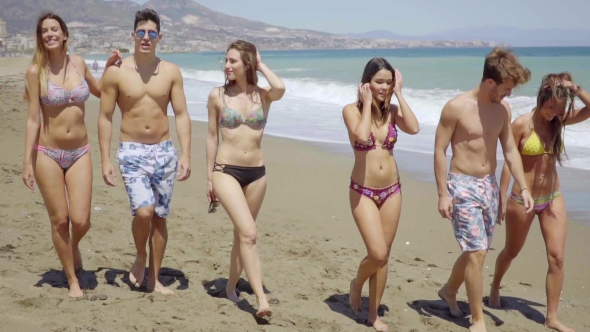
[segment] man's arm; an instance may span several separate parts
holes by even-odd
[[[530,190],[527,185],[524,175],[522,160],[515,142],[511,126],[511,110],[509,105],[505,102],[501,103],[506,109],[504,123],[499,137],[502,147],[505,160],[509,170],[521,189],[521,195],[523,199],[527,214],[533,207],[534,202],[530,194]]]
[[[439,213],[445,218],[451,219],[452,205],[448,192],[446,183],[447,163],[446,153],[455,130],[458,119],[452,105],[453,101],[449,101],[444,107],[441,114],[438,126],[436,131],[434,151],[434,168],[438,194],[439,198]]]
[[[512,176],[507,162],[505,162],[503,168],[501,175],[500,184],[500,197],[505,199]],[[518,146],[516,142],[520,142],[522,138],[523,132],[523,126],[524,122],[523,118],[518,118],[511,124],[512,136],[514,140],[514,145],[517,150]],[[519,155],[519,158],[522,164],[522,159],[521,159]]]
[[[102,82],[102,91],[100,99],[100,111],[98,121],[98,131],[103,177],[104,180],[107,185],[116,186],[116,181],[114,173],[114,169],[110,160],[110,152],[112,133],[112,118],[115,108],[118,95],[118,74],[119,68],[115,67],[108,67],[103,75]]]
[[[501,174],[500,181],[500,185],[499,189],[500,191],[499,196],[500,194],[501,209],[500,214],[498,218],[498,223],[501,224],[501,220],[503,220],[505,211],[505,207],[507,202],[507,194],[512,175],[508,166],[507,162],[504,162]],[[515,142],[520,142],[523,134],[522,127],[523,129],[523,124],[522,117],[514,121],[511,126],[512,128],[514,140],[516,147],[518,148],[518,144]]]
[[[457,119],[452,109],[451,102],[449,102],[444,107],[441,114],[438,126],[436,131],[434,151],[434,164],[437,187],[439,197],[448,195],[446,183],[447,163],[446,153],[456,127]]]
[[[180,181],[186,180],[190,175],[191,169],[190,165],[191,149],[191,122],[187,107],[186,100],[183,88],[183,78],[179,68],[175,65],[172,65],[174,69],[173,74],[173,80],[170,95],[170,100],[175,116],[176,128],[182,152],[182,156],[179,162],[178,179]]]

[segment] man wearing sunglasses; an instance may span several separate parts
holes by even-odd
[[[150,9],[144,9],[136,13],[132,36],[135,43],[135,51],[134,55],[124,59],[120,65],[106,71],[103,80],[98,127],[103,179],[108,186],[116,186],[115,171],[110,157],[112,129],[112,117],[117,104],[122,114],[119,148],[116,157],[129,199],[133,218],[132,231],[137,252],[137,256],[129,274],[130,281],[137,287],[141,287],[144,279],[147,257],[146,243],[150,241],[150,259],[147,289],[169,295],[173,292],[157,281],[167,241],[166,219],[169,214],[171,198],[175,181],[182,181],[188,179],[191,171],[190,162],[191,125],[183,89],[183,80],[179,67],[156,57],[156,47],[162,36],[160,32],[160,20],[157,13]],[[178,137],[182,151],[180,159],[170,137],[167,109],[170,102],[174,112]]]

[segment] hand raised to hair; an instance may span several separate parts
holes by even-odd
[[[368,83],[363,84],[361,83],[358,88],[361,99],[361,100],[363,103],[364,104],[371,103],[372,101],[372,94],[370,88],[370,84]]]
[[[394,72],[395,73],[394,82],[393,92],[397,95],[401,93],[403,82],[403,78],[401,72],[397,69],[395,69]]]
[[[261,57],[258,51],[257,50],[256,59],[256,66],[257,70],[260,70],[260,65],[262,64]]]

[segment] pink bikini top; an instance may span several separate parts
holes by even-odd
[[[78,86],[71,90],[67,90],[53,83],[53,81],[49,78],[49,83],[47,89],[47,96],[41,96],[40,99],[41,104],[48,105],[62,105],[72,103],[84,102],[88,99],[90,94],[88,85],[84,77],[81,75],[73,62],[71,62],[74,68],[81,78],[81,82]],[[68,63],[70,61],[68,56]]]
[[[388,134],[382,144],[382,149],[393,150],[394,146],[397,141],[398,131],[390,121]],[[373,132],[371,132],[368,140],[366,144],[362,144],[355,140],[354,149],[358,151],[365,151],[372,150],[376,148],[375,139]]]

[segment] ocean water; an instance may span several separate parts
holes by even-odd
[[[480,81],[485,55],[491,50],[486,48],[439,48],[423,49],[362,50],[261,51],[262,60],[284,81],[287,90],[283,98],[272,105],[265,134],[307,141],[323,145],[337,152],[352,155],[341,113],[343,106],[356,100],[356,92],[365,64],[373,57],[384,57],[403,74],[403,94],[420,122],[421,130],[418,135],[408,135],[400,131],[399,141],[396,145],[396,155],[400,169],[412,172],[417,180],[433,182],[432,159],[435,129],[443,106],[449,99],[476,86]],[[531,111],[536,102],[536,92],[543,76],[549,73],[567,71],[572,74],[576,83],[590,90],[590,47],[572,47],[568,48],[513,48],[522,63],[532,71],[532,77],[529,83],[514,90],[512,96],[507,99],[511,106],[514,118]],[[586,202],[588,183],[588,172],[590,168],[590,121],[566,127],[565,139],[566,149],[569,159],[559,171],[570,219],[586,223],[590,218],[590,207]],[[223,64],[225,53],[210,52],[194,54],[158,54],[164,59],[175,63],[181,68],[189,112],[193,120],[207,121],[206,98],[213,88],[222,85],[224,81]],[[85,56],[89,68],[96,58],[101,68],[95,75],[100,77],[106,58],[103,54]],[[498,152],[499,166],[496,175],[500,174],[503,157],[499,146]],[[263,76],[259,73],[259,86],[268,85]],[[576,105],[582,107],[582,103],[578,101]]]
[[[287,91],[282,100],[273,103],[265,133],[272,135],[307,141],[349,144],[341,113],[343,106],[356,100],[357,87],[366,62],[373,57],[384,57],[403,74],[403,94],[415,113],[421,125],[420,134],[412,136],[401,133],[396,149],[427,154],[432,154],[434,142],[434,133],[443,106],[449,99],[476,86],[481,78],[484,56],[491,50],[487,48],[425,48],[417,49],[363,50],[262,51],[263,62],[285,81]],[[514,52],[518,55],[522,63],[532,71],[532,77],[529,83],[514,90],[512,96],[507,99],[511,105],[514,117],[531,111],[535,104],[535,95],[543,76],[552,72],[570,71],[578,85],[590,88],[590,47],[573,47],[569,48],[515,48]],[[208,52],[195,54],[159,54],[163,59],[176,63],[182,70],[189,112],[194,120],[207,121],[206,103],[208,94],[213,88],[222,85],[224,81],[223,65],[224,53]],[[570,160],[564,166],[590,170],[590,121],[566,128],[565,136],[566,148]],[[86,60],[90,66],[94,59],[98,59],[100,67],[104,66],[104,56],[87,56]],[[259,86],[268,85],[263,76],[259,73]],[[498,158],[503,159],[499,147]]]

